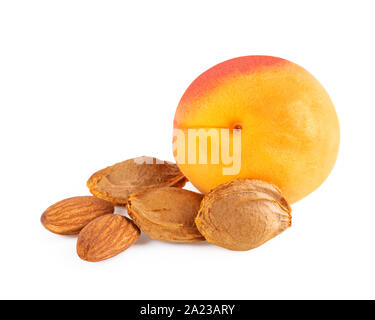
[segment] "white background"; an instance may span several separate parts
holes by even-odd
[[[374,147],[375,88],[374,1],[162,1],[22,1],[0,1],[0,131],[1,135],[0,232],[0,298],[73,298],[158,299],[170,298],[223,299],[300,298],[375,298],[375,270]],[[85,184],[88,177],[98,169],[135,156],[150,155],[173,161],[171,142],[172,126],[175,109],[182,94],[194,78],[215,64],[235,56],[262,54],[279,56],[300,64],[316,76],[328,91],[337,109],[341,127],[341,146],[337,165],[324,185],[308,197],[293,206],[293,227],[260,248],[247,252],[233,252],[204,243],[189,245],[151,241],[145,234],[133,247],[116,257],[101,263],[90,263],[80,260],[75,252],[76,238],[55,235],[45,230],[40,223],[40,215],[48,206],[67,197],[88,194]]]

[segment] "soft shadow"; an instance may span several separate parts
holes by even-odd
[[[143,245],[147,244],[153,240],[146,234],[142,232],[141,233],[141,234],[139,238],[135,243],[134,245]]]
[[[213,245],[206,241],[201,241],[188,243],[182,242],[173,242],[169,241],[155,240],[151,239],[148,235],[142,232],[139,238],[135,243],[134,245],[146,245],[150,242],[152,242],[159,241],[170,245],[177,246],[185,246],[202,247],[206,247],[211,246]]]
[[[166,242],[172,245],[179,246],[185,246],[202,247],[206,247],[211,246],[213,245],[206,241],[199,241],[195,242]]]

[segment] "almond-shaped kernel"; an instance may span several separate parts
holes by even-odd
[[[114,212],[114,207],[111,203],[92,196],[79,196],[66,199],[58,202],[46,209],[46,210],[41,217],[41,223],[46,229],[54,233],[64,235],[74,235],[79,233],[81,229],[87,225],[91,221],[102,215],[109,214]]]
[[[198,214],[195,220],[198,229],[208,242],[232,250],[245,251],[258,247],[282,232],[291,225],[291,209],[287,201],[282,195],[280,191],[277,187],[262,181],[247,179],[239,179],[220,186],[210,192],[204,197]]]
[[[136,192],[149,189],[169,186],[173,186],[182,188],[185,184],[187,180],[179,169],[176,164],[171,163],[154,158],[145,156],[127,160],[101,170],[93,174],[88,181],[87,185],[91,193],[97,197],[111,202],[118,205],[126,205],[129,195]]]
[[[127,207],[129,215],[142,231],[149,235],[152,239],[176,242],[188,242],[203,241],[204,239],[197,229],[194,220],[198,212],[203,195],[190,191],[173,187],[164,187],[162,188],[154,189],[143,191],[130,195]]]
[[[129,219],[121,215],[115,214],[108,214],[100,217],[90,222],[87,226],[83,228],[79,234],[77,242],[77,254],[82,259],[91,262],[98,262],[115,256],[127,249],[136,242],[140,235],[140,231],[136,225]]]

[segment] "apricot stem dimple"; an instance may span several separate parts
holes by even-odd
[[[236,124],[233,129],[236,130],[242,130],[242,126],[240,124]]]

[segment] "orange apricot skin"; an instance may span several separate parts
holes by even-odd
[[[214,164],[192,164],[180,160],[175,149],[174,154],[179,167],[185,175],[202,193],[206,193],[217,186],[237,178],[261,179],[278,186],[290,203],[294,203],[311,193],[323,183],[333,168],[338,154],[340,135],[338,118],[331,99],[323,87],[308,71],[294,63],[281,58],[266,56],[245,56],[222,62],[203,73],[190,85],[182,97],[177,108],[174,120],[174,128],[187,133],[188,129],[211,128],[241,128],[241,170],[235,175],[223,174],[224,163]],[[207,156],[210,160],[211,152],[211,141],[208,141]]]

